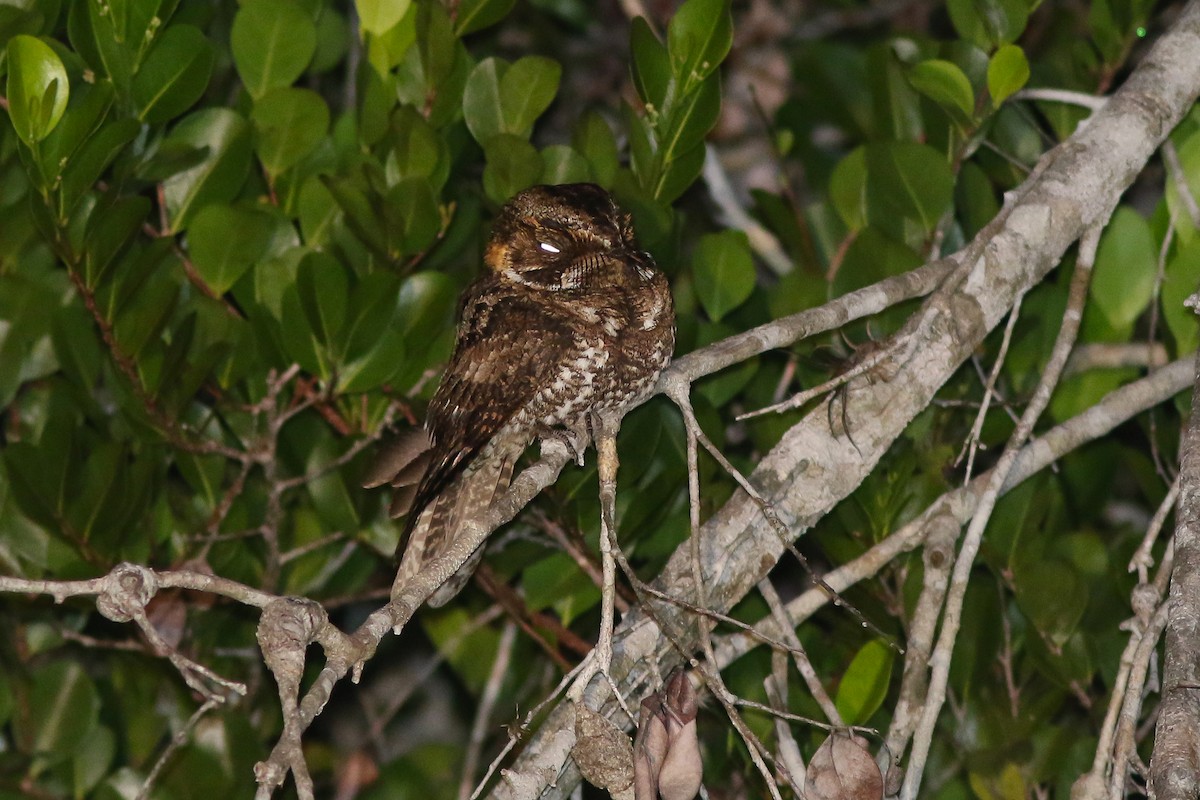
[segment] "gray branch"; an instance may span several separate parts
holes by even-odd
[[[1174,562],[1170,585],[1163,681],[1163,697],[1160,705],[1150,772],[1151,795],[1163,800],[1182,800],[1200,795],[1200,356],[1198,352],[1191,413],[1182,445],[1180,488],[1174,544]]]
[[[790,429],[753,472],[752,480],[798,537],[859,485],[894,441],[1004,315],[1018,295],[1043,279],[1086,228],[1103,221],[1170,131],[1191,107],[1200,91],[1200,3],[1192,2],[1109,102],[1064,143],[1047,153],[1026,183],[1010,196],[1003,212],[966,247],[944,261],[954,271],[887,346],[888,355],[871,381],[866,376],[848,385],[845,414],[855,442],[830,428],[825,404]],[[783,554],[784,545],[746,493],[739,492],[701,528],[699,544],[709,606],[725,612],[755,586]],[[642,609],[627,615],[617,629],[611,673],[627,696],[638,696],[651,664],[668,664],[681,658],[669,640],[688,650],[697,643],[695,619],[665,602],[652,608],[653,619]],[[688,380],[805,335],[803,327],[782,320],[728,341],[720,350],[684,357],[663,377],[663,383]],[[510,775],[559,773],[560,779],[546,797],[566,797],[579,778],[564,760],[565,749],[549,746],[569,732],[566,709],[559,707],[508,771]],[[686,545],[675,553],[657,581],[657,587],[690,601],[696,597]],[[516,800],[515,782],[500,781],[491,797]]]

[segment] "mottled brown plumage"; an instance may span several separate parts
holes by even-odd
[[[499,213],[485,255],[486,271],[463,293],[455,350],[428,412],[424,434],[396,442],[381,460],[370,483],[398,486],[392,509],[394,517],[408,512],[408,544],[400,568],[400,580],[443,552],[462,521],[485,510],[495,496],[507,488],[517,459],[534,438],[565,435],[578,449],[590,442],[592,418],[600,414],[619,414],[647,397],[674,346],[674,313],[667,281],[637,244],[629,220],[603,188],[590,184],[533,187],[518,194]],[[461,588],[479,554],[430,601],[444,602]]]

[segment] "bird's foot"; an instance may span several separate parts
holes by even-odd
[[[538,437],[543,440],[554,440],[565,446],[572,456],[577,465],[582,466],[587,448],[591,442],[591,438],[586,429],[576,428],[549,428],[542,432]]]

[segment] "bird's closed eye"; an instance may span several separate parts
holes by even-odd
[[[560,248],[548,242],[542,241],[539,244],[540,249],[548,253],[556,254],[561,252]]]

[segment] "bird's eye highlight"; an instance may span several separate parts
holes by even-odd
[[[554,254],[561,253],[560,248],[548,242],[543,241],[539,243],[540,249],[548,253]]]

